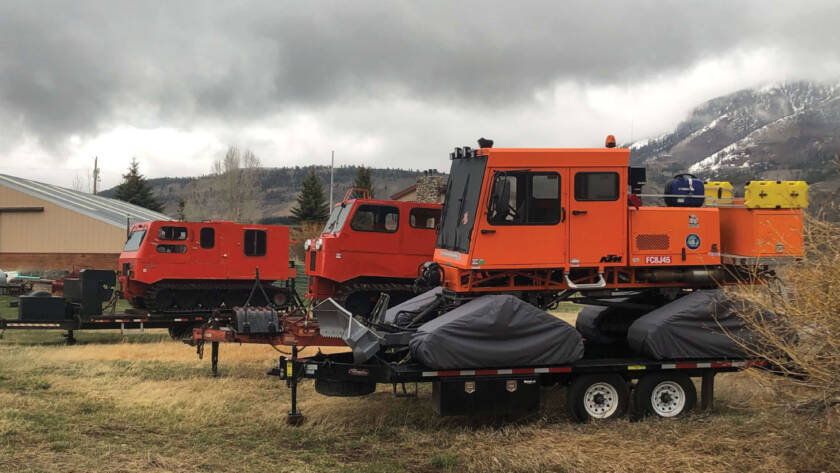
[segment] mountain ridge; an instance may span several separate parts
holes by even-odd
[[[290,221],[291,209],[296,203],[296,198],[305,177],[314,170],[324,189],[325,198],[329,198],[330,167],[321,165],[266,168],[258,168],[256,174],[258,189],[257,203],[262,215],[261,221],[286,223]],[[210,196],[213,192],[211,174],[197,177],[172,177],[152,178],[147,181],[152,187],[154,194],[164,203],[165,213],[173,216],[177,214],[179,200],[191,199],[207,205],[213,205]],[[392,195],[416,183],[417,177],[424,175],[425,171],[397,168],[370,168],[373,180],[375,197],[388,200]],[[339,166],[334,169],[334,200],[340,200],[352,185],[359,166]],[[114,197],[115,187],[103,191],[99,194],[107,197]]]
[[[799,81],[772,84],[761,87],[741,90],[712,99],[694,108],[672,131],[627,145],[631,150],[631,164],[648,168],[648,181],[654,192],[660,190],[668,178],[678,173],[689,172],[703,179],[730,181],[740,190],[747,180],[804,180],[810,182],[815,206],[830,206],[840,195],[840,99],[840,82],[825,83]],[[828,209],[829,213],[837,214],[837,209]]]
[[[625,144],[631,151],[631,165],[647,167],[649,194],[661,191],[667,179],[676,174],[690,172],[703,179],[731,181],[739,191],[747,180],[795,179],[808,181],[812,189],[812,201],[818,207],[840,200],[840,82],[827,83],[798,81],[779,83],[739,90],[701,103],[693,109],[670,131],[657,136]],[[279,168],[261,168],[258,172],[259,191],[258,204],[265,219],[287,219],[304,178],[314,169],[328,195],[329,167],[311,165]],[[179,199],[191,197],[201,202],[212,202],[208,197],[213,191],[209,176],[149,179],[154,191],[164,203],[166,213],[176,215]],[[423,171],[395,168],[372,168],[376,196],[383,199],[414,184]],[[358,166],[343,166],[335,169],[335,200],[340,199],[353,182]],[[840,218],[840,210],[828,210],[836,218]],[[102,192],[106,196],[112,196],[113,188]]]

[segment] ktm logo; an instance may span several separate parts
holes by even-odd
[[[609,255],[603,256],[600,260],[601,263],[620,263],[622,260],[622,256],[611,254]]]

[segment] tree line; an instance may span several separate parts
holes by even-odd
[[[214,161],[211,170],[210,192],[202,192],[195,180],[187,183],[187,196],[178,201],[177,216],[180,220],[198,221],[205,220],[227,220],[246,223],[255,223],[261,220],[258,195],[259,183],[262,171],[260,159],[249,149],[242,151],[235,147],[230,147],[222,158]],[[311,168],[296,198],[296,206],[291,210],[294,223],[322,224],[328,219],[330,211],[325,191],[316,173],[315,168]],[[140,173],[137,159],[133,158],[127,173],[122,175],[123,180],[115,189],[115,198],[158,212],[163,212],[163,206],[145,177]],[[352,187],[368,191],[371,198],[375,197],[374,186],[370,168],[361,166],[357,168]]]

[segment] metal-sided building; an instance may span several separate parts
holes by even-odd
[[[171,220],[169,216],[114,199],[84,193],[56,186],[7,175],[0,174],[0,267],[4,270],[71,270],[78,268],[116,269],[120,252],[125,242],[128,226],[132,223],[153,220]]]

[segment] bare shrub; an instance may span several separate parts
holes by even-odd
[[[752,355],[765,359],[772,368],[769,372],[754,372],[758,379],[774,393],[782,404],[799,409],[821,410],[840,404],[840,312],[837,293],[840,289],[840,226],[814,218],[806,218],[806,255],[801,262],[781,270],[775,284],[742,287],[735,292],[754,304],[742,314],[750,329],[757,333],[757,343],[746,348]],[[767,319],[766,312],[777,314],[777,319]]]
[[[303,222],[298,226],[291,228],[290,234],[290,238],[296,242],[290,247],[290,256],[297,261],[305,261],[305,255],[304,244],[307,239],[315,239],[320,235],[323,228],[323,223],[317,222],[308,222]]]
[[[189,221],[200,221],[218,219],[244,223],[257,223],[262,215],[258,190],[261,170],[261,160],[249,150],[241,151],[235,147],[229,147],[225,155],[213,162],[210,178],[206,183],[196,179],[188,185],[183,210],[185,219]]]

